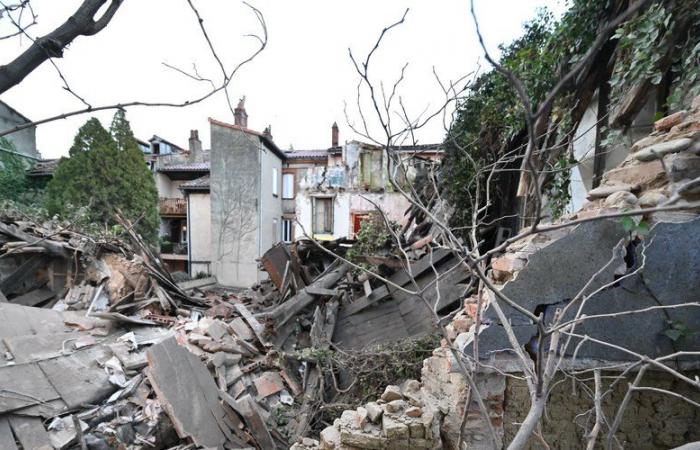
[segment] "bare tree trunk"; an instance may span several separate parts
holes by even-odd
[[[84,0],[76,12],[61,25],[50,33],[35,40],[31,46],[7,65],[0,66],[0,94],[18,84],[30,73],[49,58],[58,58],[62,57],[64,49],[79,36],[92,36],[105,28],[121,5],[124,0],[111,0],[108,7],[101,17],[95,20],[95,16],[108,0]]]

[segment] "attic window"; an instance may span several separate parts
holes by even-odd
[[[158,155],[160,154],[160,144],[158,143],[153,143],[152,146],[153,150],[153,154]]]

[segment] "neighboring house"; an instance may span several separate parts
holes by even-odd
[[[409,199],[400,191],[407,188],[409,182],[414,181],[417,174],[442,158],[443,150],[439,144],[427,145],[397,146],[391,149],[392,159],[388,158],[384,148],[352,140],[341,146],[337,142],[337,127],[334,123],[332,130],[332,147],[324,151],[296,151],[287,153],[283,184],[283,199],[294,199],[294,214],[285,206],[284,230],[288,225],[287,220],[295,219],[295,224],[292,239],[305,236],[321,240],[329,240],[344,237],[354,237],[359,231],[362,221],[379,208],[390,221],[401,223],[410,204]]]
[[[36,147],[36,127],[32,126],[7,135],[4,137],[14,145],[14,151],[22,156],[35,161],[41,159],[41,155]],[[0,100],[0,131],[8,130],[20,125],[31,123],[32,121],[5,103]],[[7,151],[10,149],[2,149]]]
[[[159,198],[158,208],[161,221],[159,233],[161,244],[161,257],[171,271],[183,271],[193,273],[190,267],[189,246],[190,241],[188,231],[188,209],[185,191],[180,188],[189,182],[209,174],[208,152],[203,151],[197,130],[190,130],[189,149],[185,150],[157,136],[150,139],[150,153],[144,155],[146,162],[153,170]],[[204,220],[208,221],[208,215]]]
[[[234,125],[210,118],[211,143],[210,162],[165,164],[159,159],[157,173],[159,195],[177,204],[177,214],[166,214],[166,209],[160,209],[163,222],[162,234],[180,238],[182,255],[187,249],[187,260],[180,265],[175,264],[182,256],[165,253],[162,258],[172,267],[186,268],[192,277],[202,272],[215,275],[221,284],[245,287],[267,276],[258,268],[258,259],[277,242],[289,242],[306,237],[325,240],[356,236],[363,220],[379,207],[390,221],[402,223],[410,203],[400,191],[420,173],[441,159],[443,151],[440,145],[396,146],[392,152],[392,161],[388,161],[383,148],[354,141],[339,146],[337,125],[333,124],[331,148],[318,150],[281,151],[274,143],[269,126],[263,133],[247,128],[248,116],[242,100],[235,110]],[[188,159],[197,160],[191,153]]]
[[[282,167],[286,156],[274,143],[268,128],[264,134],[247,128],[247,114],[241,101],[235,111],[235,121],[233,125],[210,119],[211,139],[211,171],[210,176],[211,208],[211,269],[221,284],[240,286],[249,286],[260,279],[262,275],[258,269],[257,259],[280,239],[282,212],[281,184],[282,180]]]

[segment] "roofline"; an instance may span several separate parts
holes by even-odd
[[[161,167],[157,168],[158,173],[159,172],[171,172],[169,173],[176,172],[204,172],[208,173],[210,172],[210,168],[188,168],[190,169],[176,168],[168,169],[167,165],[166,167]]]
[[[27,122],[25,123],[32,123],[33,121],[25,116],[14,108],[5,102],[1,100],[0,99],[0,104],[4,105],[7,109],[8,109],[19,116]]]
[[[184,152],[189,151],[183,147],[180,146],[159,136],[154,134],[148,141],[149,143],[156,138]]]
[[[219,126],[220,127],[232,129],[238,131],[258,137],[263,144],[274,153],[282,160],[286,160],[287,158],[284,152],[280,149],[277,146],[274,142],[262,133],[248,128],[237,125],[224,122],[209,117],[208,120],[210,124]]]
[[[182,191],[210,191],[210,186],[180,186],[178,189]]]

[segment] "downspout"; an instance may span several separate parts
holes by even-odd
[[[192,258],[191,253],[192,253],[191,230],[191,218],[190,197],[189,192],[184,192],[187,200],[187,241],[188,263],[188,272],[191,278],[193,276],[192,269]]]
[[[261,156],[264,149],[260,148],[257,153],[258,161],[259,174],[258,181],[258,199],[257,203],[258,209],[258,240],[257,238],[258,249],[257,256],[258,258],[262,256],[262,202],[262,178],[263,180],[262,156]],[[256,269],[256,280],[260,281],[260,271]],[[262,148],[262,142],[260,143]]]

